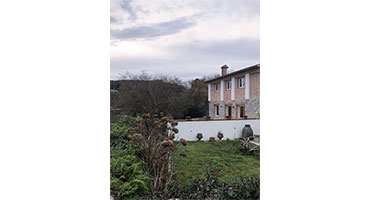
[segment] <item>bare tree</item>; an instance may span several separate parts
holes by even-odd
[[[176,78],[162,75],[152,76],[142,71],[142,74],[136,75],[128,73],[121,76],[122,78],[118,91],[119,91],[112,101],[115,107],[121,108],[123,114],[134,115],[148,113],[156,113],[163,112],[167,115],[169,114],[176,118],[181,118],[181,112],[183,109],[181,106],[181,101],[183,97],[185,89],[181,80]]]
[[[130,74],[132,73],[121,74],[121,78],[119,84],[115,83],[118,92],[111,94],[111,100],[112,110],[117,110],[123,114],[134,116],[146,113],[156,113],[163,112],[167,115],[177,119],[187,116],[196,117],[202,117],[207,114],[208,109],[207,86],[204,82],[204,78],[195,80],[188,82],[184,82],[175,77],[160,75],[149,75],[144,71],[140,74]]]

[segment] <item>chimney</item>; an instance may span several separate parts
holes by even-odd
[[[227,74],[227,71],[228,67],[229,66],[225,65],[221,67],[221,76],[223,76]]]

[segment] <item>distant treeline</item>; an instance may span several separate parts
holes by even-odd
[[[165,76],[152,76],[145,73],[138,75],[133,75],[128,73],[128,74],[122,76],[122,80],[111,81],[111,113],[112,117],[119,115],[137,116],[146,113],[157,113],[161,112],[176,119],[183,119],[187,116],[191,116],[192,118],[201,117],[208,115],[208,88],[204,81],[210,77],[206,77],[187,82],[183,82],[177,78]]]

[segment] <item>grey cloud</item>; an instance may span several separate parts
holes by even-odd
[[[166,74],[173,75],[186,80],[213,74],[219,73],[219,67],[226,64],[233,70],[237,70],[247,66],[253,65],[259,63],[259,41],[244,39],[235,39],[237,40],[221,41],[216,41],[204,42],[196,41],[186,44],[173,46],[165,50],[173,54],[165,57],[148,58],[144,55],[138,58],[111,58],[111,78],[113,79],[117,78],[119,73],[123,73],[127,71],[134,73],[139,73],[144,70],[151,74]]]
[[[247,8],[246,8],[248,12],[259,17],[260,13],[260,0],[251,0],[246,2],[249,2],[245,5],[247,5]]]
[[[132,20],[136,20],[137,18],[136,10],[132,7],[131,2],[132,4],[132,0],[122,0],[122,2],[120,4],[121,8],[129,14],[129,18],[127,19]]]
[[[164,59],[144,58],[136,59],[112,58],[111,61],[111,79],[113,80],[119,78],[119,74],[122,73],[128,72],[136,74],[144,70],[145,71],[150,74],[163,74],[168,75],[175,76],[184,80],[192,79],[197,77],[200,78],[206,75],[213,74],[212,69],[214,69],[217,73],[219,64],[218,62],[205,62],[201,60],[196,59],[192,61],[185,58],[180,60],[174,59]]]
[[[111,79],[113,80],[119,78],[119,73],[124,73],[128,71],[135,74],[139,73],[144,70],[150,74],[163,74],[168,75],[175,76],[183,80],[187,80],[220,73],[220,67],[226,63],[230,68],[230,69],[235,71],[239,69],[259,63],[259,59],[251,59],[237,60],[227,61],[221,58],[212,60],[206,60],[199,58],[190,58],[185,57],[181,59],[172,59],[170,60],[162,59],[144,58],[137,59],[113,58],[111,60]]]
[[[117,19],[111,16],[110,17],[110,23],[114,23],[117,22]]]
[[[117,58],[111,58],[111,79],[115,79],[119,77],[119,73],[124,73],[128,71],[132,73],[139,73],[144,70],[151,74],[166,74],[179,77],[184,80],[215,74],[220,72],[220,66],[226,64],[234,71],[245,67],[259,63],[260,55],[260,43],[258,39],[254,40],[245,38],[241,38],[233,40],[195,41],[190,37],[183,41],[183,44],[174,45],[169,47],[161,46],[156,46],[159,50],[166,52],[163,56],[150,57],[145,55],[134,57],[125,56]],[[159,10],[162,12],[167,10],[171,11],[185,6],[190,8],[194,8],[195,12],[205,14],[201,17],[195,16],[180,18],[170,21],[142,26],[131,27],[121,30],[111,30],[112,41],[142,39],[149,40],[162,36],[175,34],[185,29],[196,26],[195,18],[198,21],[207,20],[215,16],[220,17],[235,19],[239,16],[251,19],[259,19],[259,13],[260,7],[259,0],[233,0],[232,3],[223,0],[201,1],[191,0],[193,1],[180,1],[184,3],[170,4],[166,4]],[[141,4],[136,5],[130,0],[122,0],[120,9],[129,14],[128,18],[122,19],[126,25],[132,25],[136,24],[134,20],[143,17],[150,17],[150,13],[155,11],[149,10],[144,12],[142,8],[147,8]],[[228,28],[226,27],[214,27],[218,29]],[[234,23],[231,19],[229,23]],[[213,34],[210,30],[208,34]],[[203,28],[199,26],[195,28]],[[147,16],[141,15],[142,13]]]
[[[209,57],[222,58],[228,60],[242,60],[246,58],[253,59],[259,59],[259,55],[260,49],[259,40],[243,39],[234,39],[236,40],[214,41],[209,41],[205,42],[199,41],[193,41],[189,43],[181,45],[177,45],[173,46],[168,49],[170,51],[176,51],[180,54],[186,55],[190,55],[192,57]]]
[[[120,31],[121,30],[111,30],[111,36],[112,36],[117,39],[125,39],[146,38],[152,38],[162,36],[175,34],[179,32],[184,29],[186,29],[192,27],[196,25],[195,21],[190,17],[183,17],[174,20],[155,24],[130,28],[125,29]]]

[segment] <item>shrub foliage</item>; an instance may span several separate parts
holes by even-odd
[[[148,184],[149,176],[145,172],[142,167],[142,163],[138,156],[140,149],[140,147],[134,144],[130,141],[128,139],[129,134],[128,130],[134,119],[130,117],[125,117],[115,124],[111,131],[110,140],[111,146],[111,150],[110,185],[111,195],[118,199],[135,199],[143,195],[147,195],[149,191]]]
[[[238,199],[249,200],[258,200],[260,197],[260,186],[259,188],[260,183],[259,178],[252,177],[247,179],[241,179],[232,184],[228,184],[228,183],[220,180],[216,177],[211,174],[212,173],[207,172],[207,175],[205,179],[198,179],[193,182],[190,189],[186,192],[180,195],[182,199],[210,199],[214,200],[229,199],[240,200]]]
[[[144,195],[148,193],[149,189],[147,183],[149,176],[143,171],[141,162],[137,158],[136,156],[132,155],[121,155],[119,156],[114,156],[111,160],[111,191],[116,198],[123,199],[136,198],[140,196],[140,195]],[[112,154],[121,154],[116,152],[115,152]]]

